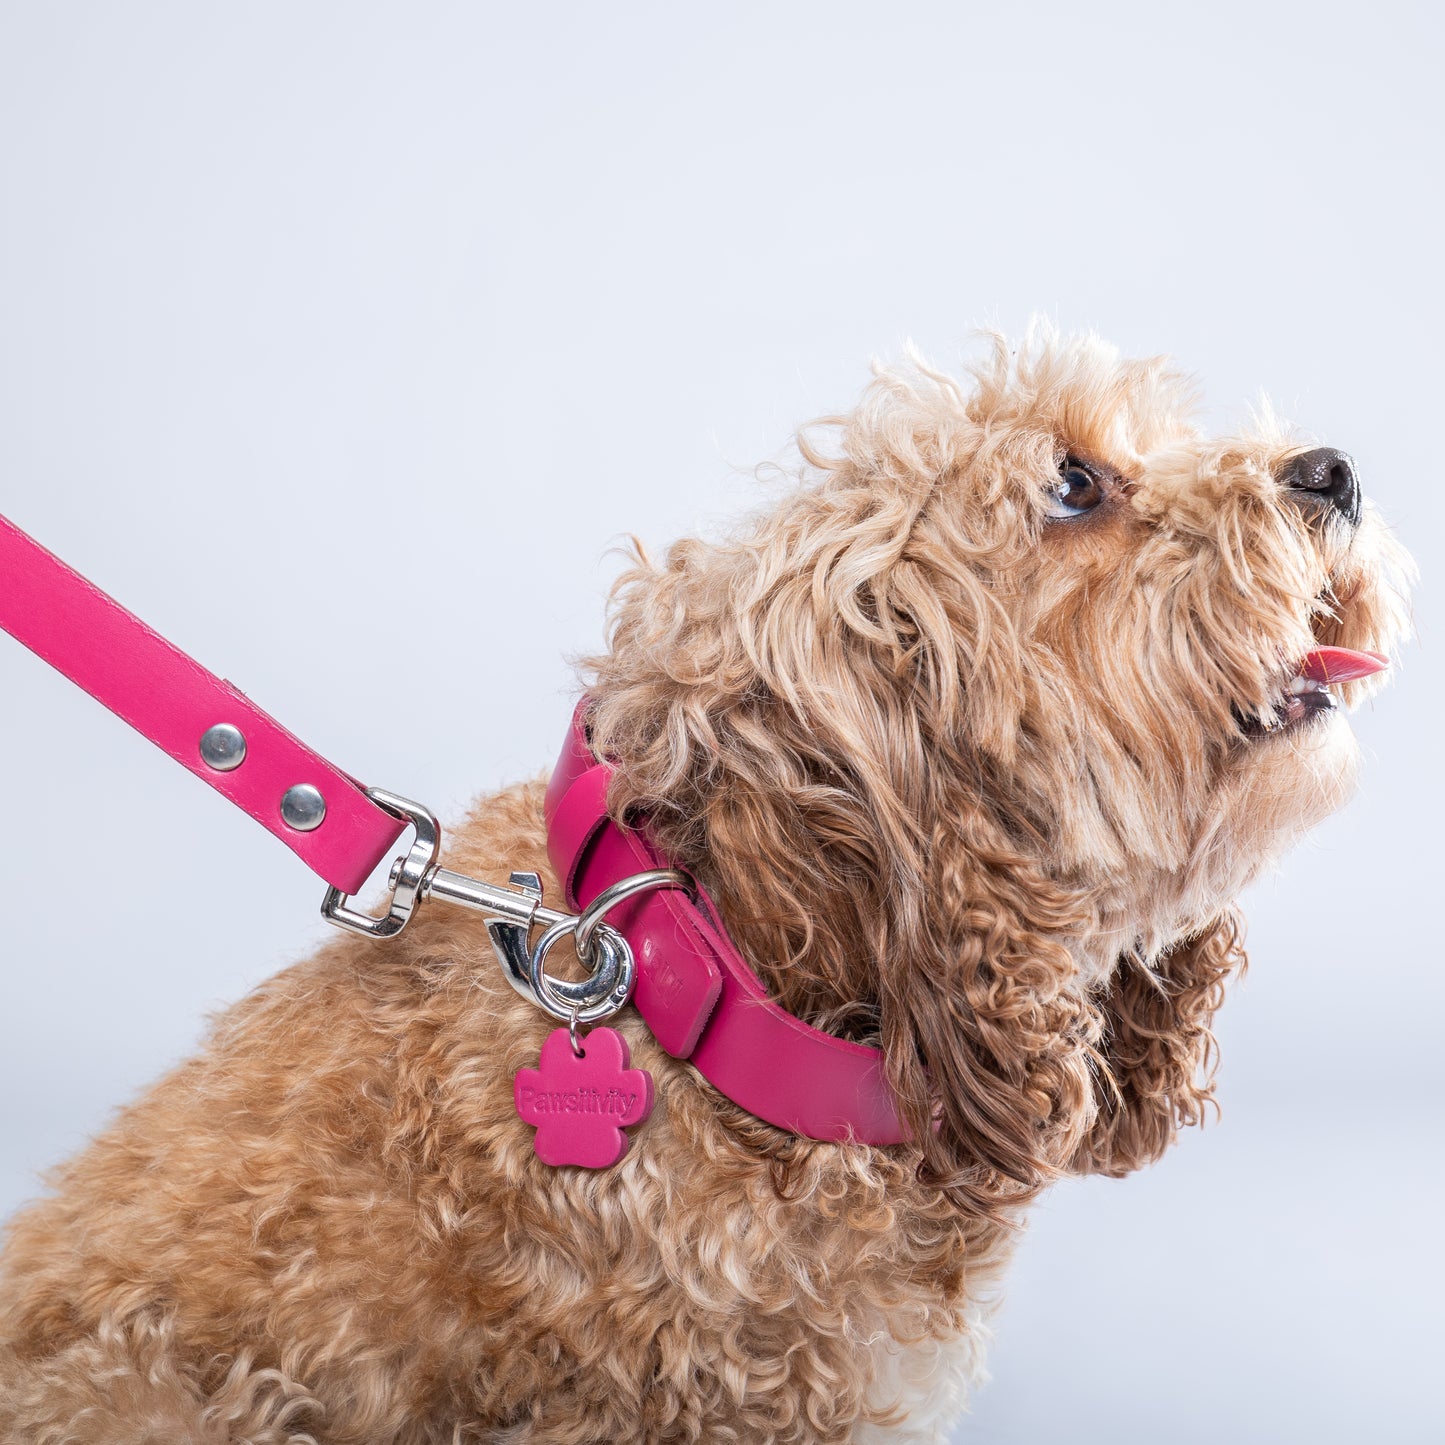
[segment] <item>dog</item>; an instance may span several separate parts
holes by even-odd
[[[609,1169],[542,1163],[513,1086],[557,1025],[504,984],[482,920],[433,904],[393,943],[341,936],[221,1015],[204,1050],[131,1106],[10,1224],[0,1283],[0,1441],[38,1445],[683,1441],[940,1440],[981,1373],[989,1312],[1030,1201],[1062,1175],[1123,1175],[1154,1160],[1211,1105],[1212,1017],[1244,959],[1237,895],[1285,849],[1348,798],[1357,760],[1345,713],[1380,683],[1384,655],[1406,635],[1410,562],[1368,503],[1345,453],[1306,445],[1266,414],[1245,435],[1209,439],[1196,427],[1190,383],[1162,360],[1127,361],[1098,340],[1037,333],[1015,352],[997,336],[965,381],[915,359],[877,371],[856,409],[800,435],[801,482],[726,542],[680,541],[657,563],[638,548],[617,586],[608,651],[586,664],[588,744],[613,770],[605,808],[698,882],[777,1006],[838,1038],[877,1048],[907,1137],[887,1145],[807,1138],[758,1119],[661,1046],[631,1009],[611,1022],[655,1086],[655,1108]],[[497,883],[521,869],[560,889],[545,846],[544,779],[481,800],[450,839],[447,866]]]

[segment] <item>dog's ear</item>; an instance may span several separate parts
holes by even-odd
[[[974,1212],[995,1216],[1025,1201],[1062,1172],[1093,1116],[1100,1015],[1079,985],[1077,965],[1064,940],[1077,929],[1086,906],[1078,895],[1050,881],[1029,856],[1003,838],[989,808],[960,798],[946,838],[938,838],[927,906],[931,920],[905,953],[883,961],[880,1005],[883,1041],[890,1077],[923,1146],[923,1174]],[[895,950],[908,942],[904,929],[891,940]]]
[[[1245,969],[1242,919],[1235,909],[1227,909],[1208,927],[1178,944],[1149,971],[1133,960],[1121,960],[1108,992],[1099,1002],[1105,1023],[1101,1048],[1105,1069],[1098,1081],[1097,1114],[1070,1165],[1077,1172],[1120,1176],[1158,1159],[1182,1127],[1200,1123],[1212,1101],[1215,1042],[1210,1026],[1229,977]]]

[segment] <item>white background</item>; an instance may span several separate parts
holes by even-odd
[[[1226,428],[1261,388],[1312,434],[1355,453],[1367,486],[1422,563],[1418,645],[1358,729],[1369,757],[1362,796],[1250,897],[1254,967],[1222,1018],[1224,1123],[1192,1136],[1146,1175],[1058,1187],[1022,1247],[968,1441],[1408,1441],[1441,1438],[1440,1062],[1438,677],[1430,671],[1441,574],[1441,20],[1423,5],[660,5],[0,4],[0,508],[346,768],[443,811],[549,763],[570,709],[573,657],[599,643],[611,543],[630,530],[657,545],[755,505],[748,468],[783,450],[795,425],[853,399],[874,355],[896,355],[907,338],[954,366],[980,321],[1017,331],[1036,310],[1140,352],[1171,351],[1202,377],[1213,426]],[[311,945],[320,886],[288,852],[17,646],[0,637],[0,1214],[197,1038],[205,1016]]]

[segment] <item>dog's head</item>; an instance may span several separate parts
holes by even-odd
[[[1208,1020],[1239,951],[1231,899],[1281,848],[1344,801],[1356,753],[1344,713],[1377,683],[1368,653],[1387,653],[1403,633],[1407,558],[1388,538],[1344,453],[1304,447],[1266,417],[1246,436],[1207,439],[1193,423],[1188,386],[1161,362],[1125,362],[1097,341],[1042,338],[1014,358],[1000,340],[968,388],[920,364],[879,373],[855,412],[801,442],[809,479],[733,542],[680,542],[659,567],[643,559],[621,582],[611,652],[596,662],[594,736],[620,766],[611,801],[617,813],[646,813],[663,846],[711,887],[736,938],[784,1004],[830,1026],[878,1038],[933,1175],[976,1209],[1017,1201],[1064,1166],[1121,1171],[1155,1155],[1207,1097]]]

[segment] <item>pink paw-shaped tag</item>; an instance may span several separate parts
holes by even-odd
[[[548,1165],[605,1168],[617,1163],[626,1153],[630,1142],[622,1127],[642,1123],[651,1111],[654,1095],[652,1079],[646,1070],[629,1068],[630,1054],[626,1041],[614,1030],[602,1026],[580,1037],[581,1056],[574,1053],[566,1026],[552,1031],[542,1046],[538,1069],[519,1069],[514,1080],[514,1102],[520,1118],[536,1127],[533,1147],[538,1158]]]

